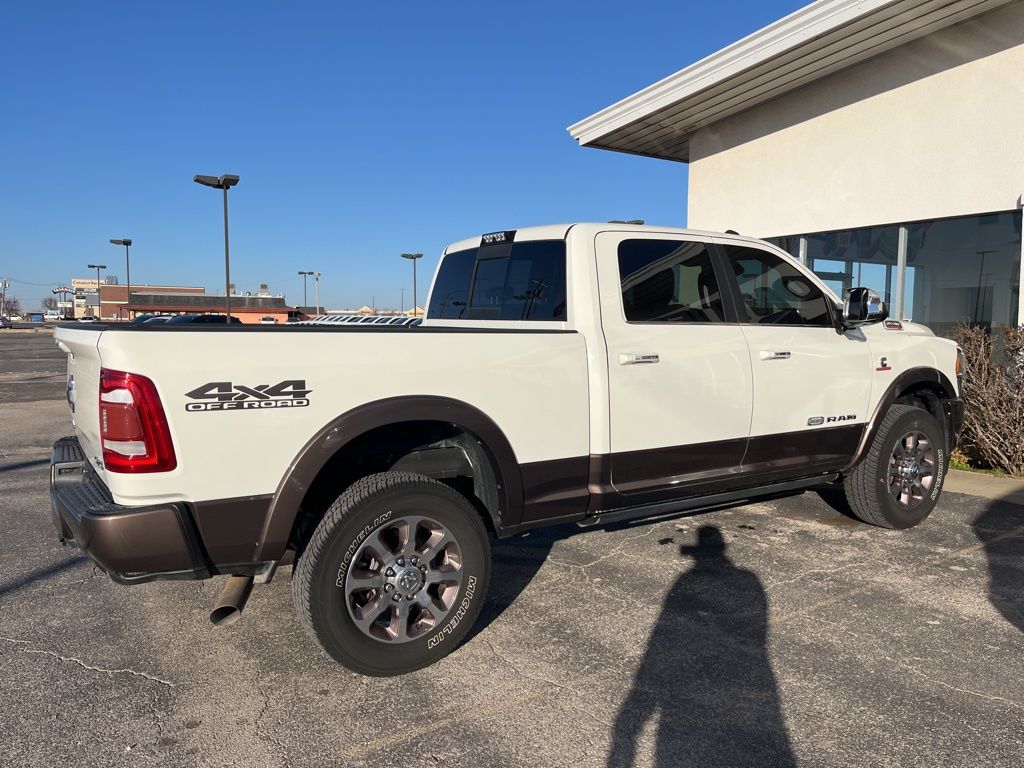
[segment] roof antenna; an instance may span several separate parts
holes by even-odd
[[[739,234],[736,230],[730,229],[729,229],[725,231],[725,235],[726,234],[736,235],[739,236]]]

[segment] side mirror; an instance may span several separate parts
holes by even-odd
[[[855,287],[848,291],[845,298],[842,315],[842,322],[845,329],[881,322],[888,317],[888,310],[885,303],[874,289],[863,287]]]

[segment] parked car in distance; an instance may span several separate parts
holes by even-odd
[[[47,310],[44,314],[43,318],[45,322],[59,322],[64,319],[60,311],[54,310]]]
[[[260,318],[260,325],[274,325],[278,324],[278,320],[274,317],[269,316],[265,316]]]
[[[95,323],[100,321],[96,316],[90,315],[86,315],[78,318],[76,322],[83,323]]]
[[[0,329],[8,329],[13,328],[13,324],[9,317],[4,316],[0,316]]]
[[[141,325],[162,324],[170,321],[175,317],[172,315],[151,315],[146,318]]]
[[[301,322],[299,318],[297,317],[291,316],[286,319],[286,324],[292,324]]]
[[[191,324],[227,324],[227,318],[225,315],[215,314],[187,314],[174,317],[167,321],[168,325]],[[232,315],[230,319],[231,324],[241,324],[242,321],[236,316]]]

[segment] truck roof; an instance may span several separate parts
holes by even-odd
[[[479,247],[485,237],[498,236],[514,236],[516,242],[540,240],[565,239],[570,229],[582,229],[585,235],[608,231],[698,235],[696,236],[723,238],[749,242],[761,242],[756,238],[710,231],[669,226],[648,225],[602,222],[578,222],[570,223],[535,226],[504,230],[474,236],[448,244],[445,253]]]

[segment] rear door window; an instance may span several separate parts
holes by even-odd
[[[715,270],[707,244],[695,241],[645,239],[625,239],[618,247],[618,258],[624,313],[627,321],[651,323],[720,323],[726,321],[725,311]]]

